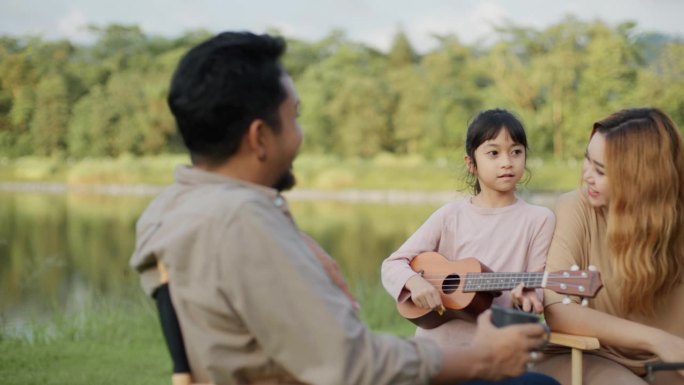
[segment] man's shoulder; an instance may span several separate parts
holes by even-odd
[[[175,184],[168,187],[152,200],[139,219],[139,223],[150,222],[158,222],[171,217],[181,220],[185,217],[201,217],[228,220],[242,209],[250,207],[262,206],[269,203],[269,199],[264,194],[249,188],[213,184],[189,186]]]

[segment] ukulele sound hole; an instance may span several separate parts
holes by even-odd
[[[446,294],[450,294],[457,290],[460,285],[460,276],[456,274],[449,274],[444,280],[442,284],[442,291]]]

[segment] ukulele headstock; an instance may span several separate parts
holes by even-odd
[[[579,270],[579,266],[575,265],[568,270],[557,271],[549,274],[545,288],[549,289],[561,294],[578,296],[583,298],[581,304],[586,307],[588,303],[587,298],[594,298],[602,287],[602,283],[600,274],[594,266],[589,266],[588,270]],[[563,304],[568,304],[572,301],[566,296],[563,300]]]

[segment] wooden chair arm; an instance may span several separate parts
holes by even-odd
[[[600,345],[598,338],[593,337],[574,335],[556,332],[551,332],[549,340],[550,343],[575,349],[586,350],[595,350],[599,349]]]
[[[172,375],[172,385],[191,385],[192,383],[191,377],[189,373],[176,373]]]
[[[553,332],[550,334],[549,343],[571,348],[571,385],[582,385],[583,381],[582,364],[582,352],[588,350],[597,350],[600,346],[598,338],[592,337],[566,334],[564,333]]]
[[[187,373],[174,373],[172,376],[172,385],[212,385],[214,384],[206,383],[198,383],[192,382],[191,374]]]

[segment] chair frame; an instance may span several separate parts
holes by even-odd
[[[583,355],[583,351],[596,350],[600,348],[600,344],[598,338],[593,337],[573,335],[557,332],[553,332],[550,334],[549,343],[557,345],[571,348],[571,385],[582,385],[583,379],[583,370],[582,365]]]

